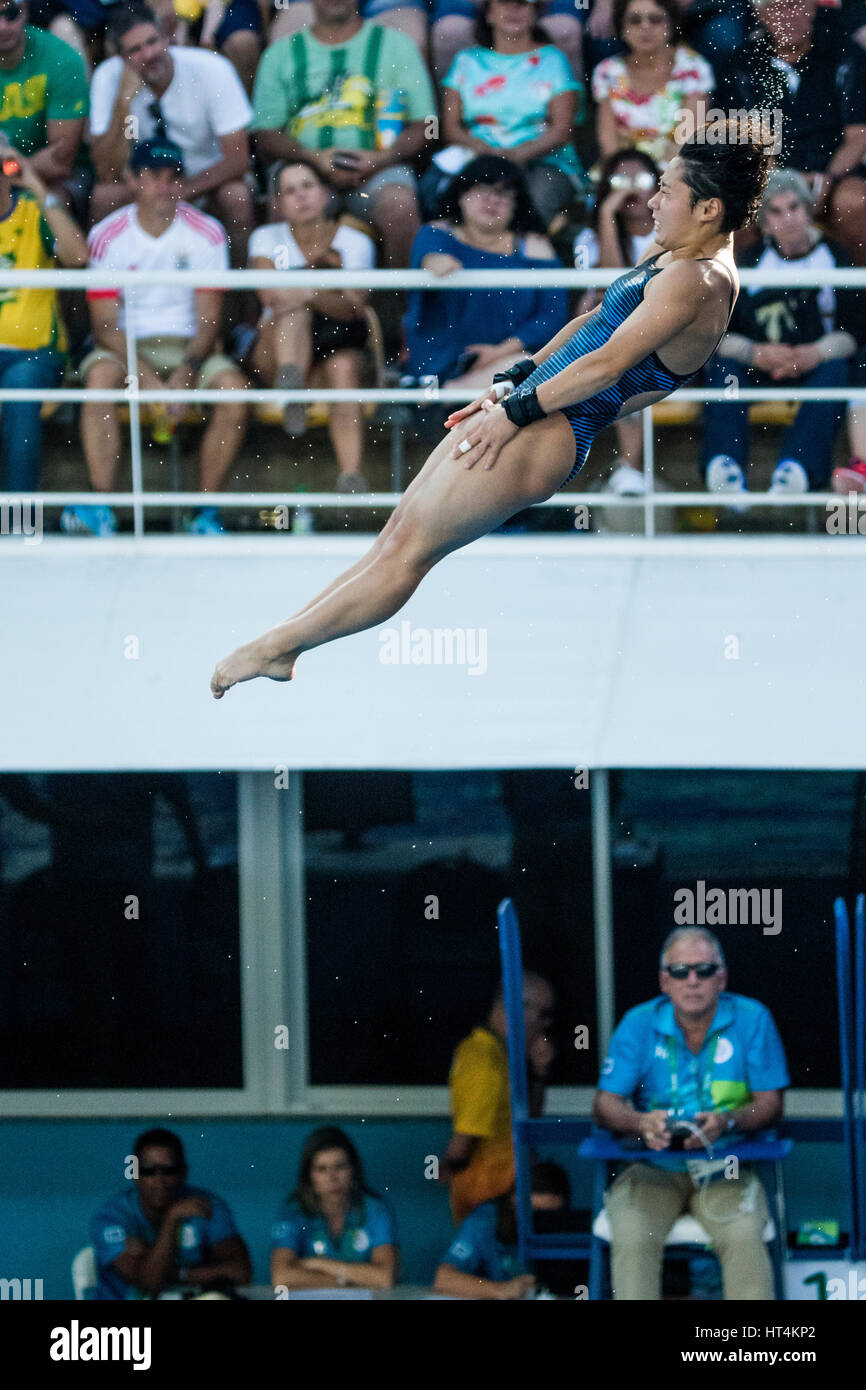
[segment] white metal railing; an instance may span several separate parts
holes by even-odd
[[[144,536],[144,508],[211,505],[218,495],[220,508],[292,506],[356,508],[394,507],[402,494],[398,491],[359,494],[264,492],[144,492],[142,470],[141,405],[189,401],[204,405],[239,400],[246,402],[351,401],[399,405],[468,402],[477,393],[451,388],[278,390],[273,388],[153,390],[139,389],[137,345],[128,314],[125,334],[129,387],[115,390],[87,390],[83,388],[0,389],[1,401],[110,401],[128,405],[132,486],[128,492],[98,493],[76,491],[36,492],[26,499],[45,507],[93,503],[132,507],[135,537]],[[560,268],[547,271],[461,271],[441,278],[424,271],[223,270],[204,273],[190,270],[130,271],[79,270],[3,271],[3,288],[126,289],[158,284],[224,289],[287,288],[346,288],[438,291],[468,288],[600,288],[624,273],[616,269],[583,270]],[[655,509],[681,506],[712,506],[814,508],[840,503],[839,494],[813,492],[803,495],[736,494],[735,498],[703,491],[661,492],[655,489],[655,448],[651,407],[642,413],[645,494],[623,497],[602,492],[560,493],[538,505],[556,508],[589,507],[643,509],[645,536],[655,535]],[[741,285],[856,288],[866,291],[866,267],[825,270],[740,271]],[[829,389],[745,388],[736,391],[739,401],[832,401],[866,403],[866,387]],[[732,399],[728,389],[683,388],[674,393],[678,400],[704,403]]]

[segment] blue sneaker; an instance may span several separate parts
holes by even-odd
[[[62,531],[68,534],[87,534],[99,536],[106,536],[116,534],[117,524],[113,509],[104,505],[79,505],[65,508],[60,516],[60,526]]]
[[[190,533],[203,535],[210,534],[220,534],[224,532],[218,508],[213,506],[202,507],[194,518],[188,524],[187,529]]]

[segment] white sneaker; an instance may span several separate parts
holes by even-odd
[[[745,475],[739,464],[731,456],[719,455],[712,459],[708,466],[706,476],[707,490],[715,492],[741,492],[747,490]]]
[[[709,463],[706,473],[706,487],[708,491],[720,493],[743,493],[748,490],[745,475],[742,468],[731,456],[717,455]],[[748,507],[732,505],[731,510],[738,513],[748,512]]]
[[[624,496],[641,496],[646,494],[646,483],[643,473],[625,464],[620,464],[613,472],[605,485],[604,490],[615,495]]]
[[[810,490],[808,473],[796,459],[787,459],[780,462],[774,470],[768,493],[775,494],[783,493],[800,494],[806,493]]]

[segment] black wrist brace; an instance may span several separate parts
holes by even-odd
[[[523,386],[504,397],[502,404],[503,408],[510,421],[521,428],[545,417],[545,413],[537,399],[536,388]]]
[[[507,370],[496,373],[493,377],[493,383],[502,381],[511,382],[515,388],[522,383],[537,367],[532,357],[520,360]]]

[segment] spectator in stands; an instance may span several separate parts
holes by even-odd
[[[361,0],[358,8],[363,19],[398,30],[411,39],[423,57],[426,55],[428,36],[428,0]],[[269,44],[302,30],[311,29],[315,15],[315,6],[308,0],[289,0],[277,6],[277,14],[270,28],[268,40]]]
[[[565,317],[565,292],[529,287],[510,291],[490,290],[412,292],[404,325],[412,376],[436,376],[440,383],[474,390],[489,384],[493,373],[502,370],[549,341]],[[450,182],[443,208],[443,218],[421,228],[412,250],[411,267],[426,269],[441,277],[462,269],[551,269],[560,264],[548,240],[532,228],[540,226],[529,202],[522,174],[509,161],[497,156],[478,156]]]
[[[487,0],[433,0],[431,39],[433,69],[440,82],[452,66],[458,54],[477,41],[477,26]],[[575,78],[581,80],[583,75],[582,27],[572,0],[549,0],[545,4],[538,3],[538,22],[546,37],[546,42],[553,45],[563,53]],[[532,4],[535,13],[535,0],[523,0]]]
[[[288,288],[258,290],[264,310],[251,363],[267,384],[286,389],[321,386],[331,389],[358,389],[362,383],[362,351],[367,341],[366,294],[363,290],[296,289]],[[304,268],[368,270],[375,265],[375,246],[370,236],[358,228],[325,215],[331,191],[318,166],[308,159],[296,159],[276,167],[274,182],[284,220],[257,229],[250,240],[250,263],[253,268],[288,270]],[[329,404],[328,429],[338,464],[337,490],[347,492],[368,490],[362,469],[363,425],[361,406],[356,400]],[[283,414],[286,431],[295,436],[304,433],[306,410],[304,403],[286,404]]]
[[[833,491],[844,494],[851,492],[860,493],[866,491],[866,404],[861,403],[848,406],[847,424],[850,452],[849,463],[834,470],[831,481]],[[865,347],[851,365],[851,384],[861,389],[866,388],[866,349]]]
[[[399,1255],[393,1218],[387,1204],[367,1186],[359,1153],[347,1135],[339,1128],[327,1126],[310,1133],[303,1147],[295,1190],[286,1200],[271,1232],[271,1281],[276,1289],[355,1287],[389,1289],[395,1284]]]
[[[789,384],[816,390],[848,384],[848,362],[866,336],[862,292],[819,288],[749,286],[741,291],[729,330],[706,370],[707,385],[719,388],[736,381],[744,386]],[[739,258],[741,267],[773,271],[794,264],[798,270],[821,270],[852,264],[849,254],[814,225],[810,187],[802,175],[789,169],[772,171],[758,219],[764,242],[747,248]],[[835,435],[845,410],[842,402],[803,401],[781,445],[781,459],[773,473],[769,492],[799,493],[828,486]],[[702,467],[709,490],[734,493],[744,491],[749,447],[748,404],[733,399],[705,405]]]
[[[777,164],[805,173],[813,191],[816,216],[827,219],[830,232],[847,246],[858,265],[866,262],[866,50],[847,38],[843,27],[823,10],[816,15],[816,0],[755,0],[760,21],[742,65],[743,95],[749,105],[774,110],[781,139]]]
[[[579,270],[600,267],[622,269],[636,265],[646,254],[654,240],[653,218],[648,203],[658,188],[659,171],[651,157],[639,149],[614,153],[603,162],[596,192],[596,209],[592,224],[577,234],[574,243],[574,263]],[[639,495],[645,491],[641,416],[637,414],[615,424],[619,463],[607,484],[607,489],[619,495]],[[578,313],[590,312],[602,300],[601,292],[589,291],[581,298]]]
[[[603,158],[623,148],[638,148],[651,155],[662,168],[677,151],[674,134],[688,112],[698,125],[699,104],[714,89],[714,76],[708,62],[679,40],[680,28],[677,0],[614,0],[613,19],[616,36],[627,46],[625,55],[605,58],[594,70],[591,87],[598,106],[597,135]]]
[[[450,1186],[451,1207],[455,1222],[460,1225],[475,1208],[509,1192],[514,1184],[514,1161],[512,1143],[504,997],[500,987],[484,1025],[478,1027],[458,1045],[453,1058],[449,1079],[452,1126],[452,1134],[440,1164],[440,1178]],[[555,1052],[547,1034],[553,1019],[554,996],[550,984],[538,974],[525,972],[523,992],[527,1055],[530,1075],[530,1098],[532,1114],[542,1113],[544,1081]]]
[[[247,179],[251,168],[247,129],[253,112],[233,65],[218,54],[168,45],[149,6],[136,3],[117,11],[109,30],[119,53],[98,66],[91,87],[91,149],[98,180],[92,193],[91,218],[95,223],[128,201],[129,191],[123,179],[131,141],[157,139],[176,144],[183,153],[185,172],[180,195],[188,204],[203,201],[227,230],[234,265],[245,266],[248,238],[254,224],[252,194]]]
[[[277,41],[266,49],[259,66],[254,93],[256,145],[268,160],[287,160],[299,155],[311,157],[342,196],[346,210],[375,224],[381,237],[389,265],[405,268],[419,223],[416,177],[409,164],[435,130],[435,99],[430,79],[418,49],[403,33],[361,20],[354,0],[313,0],[314,22],[311,29]]]
[[[165,1129],[152,1129],[140,1135],[134,1145],[133,1184],[99,1210],[91,1224],[91,1239],[95,1250],[99,1280],[97,1298],[109,1300],[156,1296],[167,1286],[181,1284],[204,1289],[218,1284],[247,1285],[252,1276],[248,1251],[226,1203],[212,1192],[187,1185],[188,1168],[180,1137]]]
[[[615,1300],[658,1300],[664,1242],[676,1219],[688,1209],[698,1218],[721,1262],[725,1298],[760,1301],[773,1299],[771,1268],[762,1237],[769,1212],[759,1179],[741,1164],[738,1176],[712,1181],[711,1168],[699,1173],[706,1183],[695,1185],[687,1165],[732,1132],[750,1133],[776,1126],[782,1118],[784,1088],[790,1085],[784,1051],[770,1012],[757,1001],[726,991],[727,974],[720,942],[706,928],[685,926],[671,933],[661,948],[658,997],[629,1011],[614,1032],[593,1105],[593,1116],[599,1125],[618,1134],[640,1137],[654,1158],[627,1166],[616,1178],[604,1199],[611,1228],[612,1285]],[[699,1130],[684,1137],[683,1152],[672,1152],[672,1124],[687,1121]]]
[[[529,0],[485,0],[478,13],[475,46],[460,51],[444,79],[442,134],[447,147],[434,156],[431,168],[448,176],[476,155],[495,154],[506,157],[525,172],[530,197],[546,228],[571,203],[575,190],[583,186],[583,173],[572,139],[577,99],[581,100],[578,121],[583,121],[583,85],[576,81],[565,56],[550,43],[537,21],[535,5]]]
[[[536,1288],[536,1275],[526,1269],[519,1255],[515,1196],[513,1188],[509,1192],[478,1207],[465,1218],[436,1271],[434,1288],[439,1293],[451,1296],[500,1301],[511,1301],[528,1297]],[[547,1231],[562,1230],[555,1222],[565,1217],[570,1198],[570,1186],[567,1174],[554,1162],[534,1164],[531,1175],[531,1203],[536,1223],[540,1216]],[[569,1295],[573,1290],[573,1282],[568,1288]]]
[[[13,0],[0,9],[0,136],[29,160],[32,171],[51,192],[63,197],[63,184],[72,175],[83,136],[88,110],[87,78],[81,57],[63,40],[27,23],[28,11],[26,0]]]
[[[242,389],[247,383],[234,361],[220,354],[221,291],[207,288],[155,284],[133,293],[101,288],[87,292],[96,347],[81,363],[80,373],[87,389],[117,389],[130,379],[125,336],[126,315],[130,313],[138,357],[138,384],[145,389],[158,389],[162,382],[171,390],[198,388]],[[228,267],[228,248],[224,228],[215,220],[182,201],[183,157],[178,147],[166,142],[148,141],[133,145],[127,186],[135,201],[97,224],[89,236],[91,267],[117,271],[184,268],[204,273]],[[82,439],[91,485],[97,493],[114,490],[122,443],[115,407],[109,402],[84,402],[81,413]],[[244,439],[247,406],[234,400],[216,406],[201,443],[200,486],[202,492],[214,492],[222,486]],[[63,530],[110,534],[117,530],[113,509],[100,504],[67,508],[60,519]],[[154,409],[154,428],[169,432],[188,410],[188,401]],[[216,507],[201,508],[190,528],[195,533],[214,533],[223,530]]]
[[[49,192],[34,171],[33,163],[8,146],[0,163],[0,257],[5,268],[20,270],[54,269],[58,263],[72,268],[87,266],[88,253],[84,237],[55,194]],[[26,288],[0,295],[0,386],[15,389],[55,388],[62,382],[67,337],[54,289]],[[3,489],[20,494],[33,493],[38,487],[41,435],[41,401],[3,401],[0,423]]]
[[[218,52],[233,64],[248,95],[252,94],[256,71],[262,48],[261,36],[263,28],[261,9],[255,0],[200,0],[174,0],[174,8],[179,20],[174,35],[174,44],[183,45],[196,42],[198,47]]]
[[[747,34],[753,23],[752,0],[677,0],[678,18],[681,30],[688,43],[710,63],[717,83],[717,105],[724,107],[738,104],[738,89],[733,76]],[[614,32],[614,0],[594,0],[587,24],[586,41],[591,66],[620,48]]]

